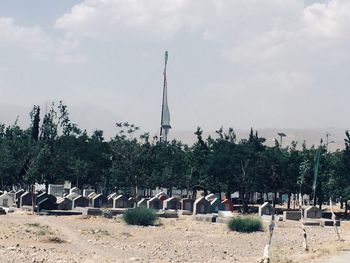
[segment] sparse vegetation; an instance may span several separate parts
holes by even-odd
[[[261,219],[257,217],[251,216],[241,216],[233,218],[228,222],[228,225],[229,229],[233,231],[249,233],[263,230],[263,227]]]
[[[138,207],[138,208],[129,209],[125,212],[123,216],[123,220],[128,224],[133,225],[138,225],[145,226],[154,225],[158,217],[155,211],[151,209]]]
[[[27,223],[24,225],[28,227],[29,228],[25,229],[25,232],[32,233],[34,233],[39,236],[43,236],[52,234],[48,226],[42,225],[38,223]]]

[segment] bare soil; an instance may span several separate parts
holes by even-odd
[[[249,234],[244,234],[228,231],[226,224],[200,222],[194,221],[192,216],[183,216],[177,219],[161,219],[159,226],[151,227],[127,226],[120,218],[110,219],[99,217],[73,216],[39,216],[18,210],[13,213],[0,216],[0,262],[19,262],[23,263],[46,262],[82,262],[86,263],[115,262],[157,262],[161,263],[176,262],[256,262],[262,259],[263,250],[268,238],[268,230]],[[302,245],[302,232],[299,222],[282,222],[278,221],[276,226],[271,245],[271,253],[272,262],[326,262],[327,257],[337,254],[350,247],[350,222],[343,222],[340,231],[343,241],[337,241],[336,236],[332,227],[308,227],[307,232],[310,251],[304,253]]]

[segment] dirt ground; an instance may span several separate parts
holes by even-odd
[[[177,219],[160,219],[160,225],[155,227],[127,226],[120,218],[110,219],[99,217],[73,216],[40,216],[17,210],[13,213],[0,216],[0,262],[19,262],[24,263],[45,262],[79,262],[90,263],[111,262],[157,262],[162,263],[177,262],[258,262],[262,257],[264,246],[268,238],[267,230],[251,234],[241,234],[229,231],[225,224],[201,222],[194,221],[192,216],[183,216]],[[290,221],[288,222],[277,222],[271,245],[272,262],[325,262],[328,257],[350,248],[350,222],[343,222],[340,231],[343,241],[337,241],[333,228],[307,227],[308,240],[310,252],[303,252],[302,245],[302,234],[300,223]]]

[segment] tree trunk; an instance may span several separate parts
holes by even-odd
[[[240,191],[239,194],[240,198],[242,201],[242,212],[245,213],[248,211],[248,205],[246,201],[245,192],[246,191]]]
[[[172,187],[170,187],[169,190],[169,197],[172,197]]]
[[[288,193],[288,198],[287,207],[288,211],[290,209],[291,197],[291,193]]]
[[[274,194],[273,207],[277,206],[276,205],[277,199],[277,193],[275,190]]]
[[[35,187],[33,183],[31,187],[32,199],[32,213],[35,214],[35,195],[34,191],[35,193]]]
[[[348,219],[349,218],[349,214],[347,200],[345,203],[345,219]]]

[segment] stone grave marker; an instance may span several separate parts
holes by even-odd
[[[129,208],[130,206],[130,204],[128,198],[124,195],[118,195],[117,197],[113,198],[113,208]]]
[[[214,198],[210,203],[209,209],[210,213],[218,213],[219,210],[224,210],[221,207],[221,202],[219,198]]]
[[[56,197],[55,199],[50,198],[50,196],[46,197],[48,198],[43,199],[39,202],[37,204],[37,211],[46,210],[53,210],[57,209],[56,201]]]
[[[166,200],[168,197],[168,195],[166,193],[162,192],[158,193],[154,196],[157,198],[162,201]]]
[[[32,194],[28,192],[26,192],[22,194],[20,198],[20,207],[25,206],[32,206]]]
[[[275,209],[274,208],[269,202],[265,202],[264,204],[259,207],[259,216],[267,215],[271,215],[275,213]]]
[[[226,198],[221,202],[225,211],[232,211],[234,210],[234,206],[231,200],[230,200]]]
[[[150,200],[146,198],[142,198],[137,204],[137,207],[147,207],[147,201]]]
[[[153,209],[163,209],[163,201],[161,200],[156,196],[147,201],[147,207]]]
[[[49,184],[48,189],[48,194],[52,195],[56,197],[63,197],[64,191],[64,185],[57,185]]]
[[[209,208],[210,204],[210,203],[206,198],[202,197],[200,197],[194,202],[194,206],[193,213],[194,215],[199,214],[205,214],[210,212]]]
[[[318,208],[314,206],[309,206],[311,207],[306,208],[304,213],[305,217],[305,218],[312,219],[320,219],[322,216],[322,210],[321,210]]]
[[[109,208],[113,208],[114,198],[118,196],[117,195],[116,193],[113,193],[107,196],[107,207]]]
[[[72,204],[72,208],[81,207],[88,207],[89,205],[89,199],[83,196],[79,195],[79,196],[73,199]]]
[[[84,197],[88,197],[90,194],[95,192],[94,189],[83,189],[83,195]]]
[[[163,204],[165,210],[166,209],[177,210],[181,209],[181,204],[179,199],[175,197],[171,197],[167,199],[166,199]]]
[[[283,221],[289,220],[298,221],[301,219],[301,212],[299,211],[283,211]]]
[[[101,194],[99,194],[95,196],[92,199],[92,207],[97,208],[106,207],[107,205],[108,200],[107,197]]]
[[[72,208],[72,200],[68,198],[64,197],[65,198],[59,198],[57,201],[57,209],[60,210],[71,210]]]
[[[6,215],[6,212],[4,208],[0,207],[0,215]]]
[[[76,193],[72,193],[64,197],[70,199],[72,201],[79,196],[80,196],[80,195]]]
[[[136,203],[136,199],[132,197],[129,197],[128,199],[129,203],[129,207],[132,208],[136,206],[134,205],[138,205]]]
[[[41,194],[38,194],[35,201],[36,201],[36,205],[37,204],[43,200],[47,198],[48,194],[44,193],[39,193]]]
[[[193,208],[195,200],[194,200],[190,198],[184,198],[180,200],[181,204],[181,208],[182,210],[191,211],[192,213],[193,209]]]
[[[7,192],[3,193],[0,197],[0,206],[7,207],[12,207],[15,203],[15,194],[11,193],[5,193]]]
[[[18,190],[15,194],[15,199],[18,200],[19,200],[19,199],[23,193],[24,193],[26,192],[22,189]]]
[[[72,187],[74,188],[71,188],[69,192],[70,194],[75,193],[80,195],[81,193],[80,189],[76,187]]]
[[[214,200],[216,198],[220,198],[218,196],[212,193],[210,194],[206,196],[205,195],[205,199],[209,201],[210,202]]]
[[[15,201],[17,205],[18,209],[20,206],[20,198],[23,193],[24,193],[26,192],[22,189],[18,190],[15,194]]]

